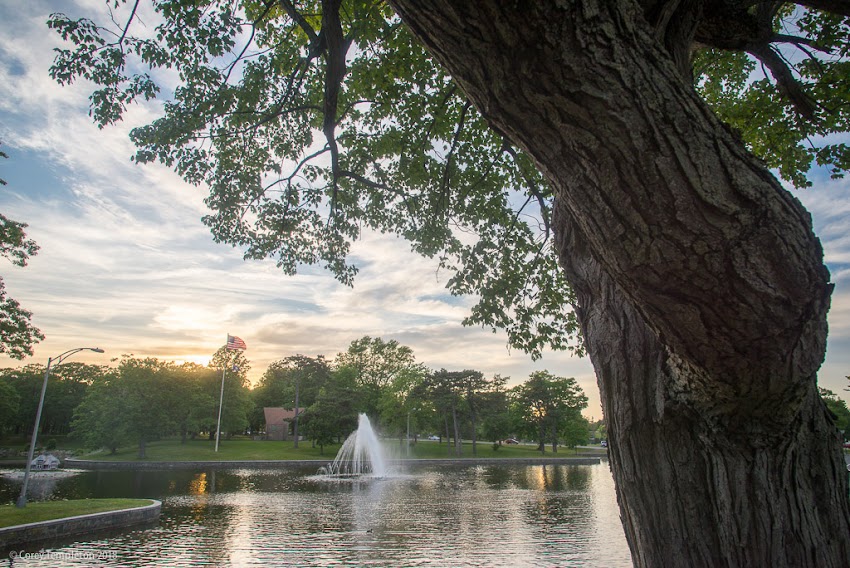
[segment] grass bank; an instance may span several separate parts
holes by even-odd
[[[213,442],[206,440],[189,440],[183,445],[179,439],[167,439],[149,443],[146,449],[147,461],[230,461],[263,460],[332,460],[339,449],[339,445],[325,446],[323,451],[317,447],[313,447],[309,441],[301,441],[296,449],[293,441],[258,441],[246,439],[223,440],[216,454]],[[558,453],[552,453],[548,446],[545,454],[541,454],[533,444],[503,445],[495,450],[491,442],[478,442],[477,455],[473,455],[471,442],[463,442],[461,456],[456,455],[454,447],[437,441],[423,440],[411,445],[408,456],[403,443],[399,444],[397,440],[384,440],[391,458],[427,459],[442,458],[527,458],[544,456],[549,457],[566,457],[575,456],[577,451],[559,447]],[[116,454],[101,452],[77,455],[80,459],[128,462],[139,461],[137,447],[121,447]]]
[[[19,509],[14,504],[0,505],[0,528],[11,526],[109,511],[142,507],[153,503],[148,499],[116,499],[91,499],[60,501],[28,502],[25,508]]]

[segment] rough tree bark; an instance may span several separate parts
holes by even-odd
[[[403,20],[448,70],[491,124],[532,156],[553,185],[556,201],[552,220],[562,265],[577,293],[577,310],[601,391],[611,446],[609,450],[624,527],[636,566],[850,566],[850,503],[840,440],[816,391],[816,373],[824,357],[831,283],[807,212],[713,115],[692,89],[685,60],[700,22],[702,1],[666,3],[679,11],[670,16],[660,2],[520,2],[390,0]],[[665,21],[665,34],[649,22]]]

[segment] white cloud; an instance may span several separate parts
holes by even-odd
[[[43,24],[50,12],[60,8],[72,14],[102,11],[103,0],[87,0],[66,8],[67,2],[34,1],[0,5],[0,74],[9,79],[0,81],[0,136],[12,159],[0,161],[1,176],[13,182],[0,193],[0,209],[12,218],[30,223],[29,234],[43,249],[24,270],[8,266],[1,271],[11,295],[34,313],[34,322],[48,335],[32,360],[39,362],[74,346],[99,345],[108,352],[100,357],[87,352],[85,360],[105,362],[124,353],[204,362],[224,341],[227,332],[247,340],[255,380],[272,360],[299,353],[332,357],[363,335],[395,339],[413,348],[418,360],[432,368],[472,368],[521,380],[538,368],[577,378],[591,399],[588,415],[600,416],[598,394],[590,362],[564,353],[547,354],[536,363],[523,353],[508,351],[503,334],[459,325],[474,300],[448,297],[444,287],[448,274],[439,272],[436,261],[416,256],[402,240],[369,233],[354,245],[354,258],[361,270],[352,290],[312,267],[293,278],[285,277],[272,261],[243,261],[239,250],[215,244],[200,219],[204,213],[203,190],[185,185],[171,170],[159,165],[137,166],[128,160],[135,150],[127,137],[130,127],[152,121],[159,109],[158,101],[131,107],[123,123],[99,131],[87,115],[88,84],[59,87],[46,75],[58,37]],[[849,374],[850,332],[850,256],[850,191],[846,182],[830,182],[797,194],[812,212],[837,284],[830,319],[832,334],[821,383],[839,392]]]

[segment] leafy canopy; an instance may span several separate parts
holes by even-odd
[[[803,10],[790,3],[777,10],[769,25],[758,37],[717,48],[700,50],[695,54],[694,73],[697,89],[718,116],[742,135],[749,149],[796,187],[807,187],[812,185],[806,176],[815,165],[827,167],[833,178],[841,178],[850,165],[850,147],[832,134],[850,131],[850,23],[846,16],[815,10]]]
[[[45,339],[43,334],[31,324],[32,313],[22,307],[19,302],[7,295],[4,282],[0,277],[0,353],[7,353],[11,358],[22,359],[33,354],[33,344]],[[35,255],[40,248],[32,239],[27,238],[25,230],[26,224],[12,220],[0,213],[0,256],[20,267],[26,266],[29,257]],[[5,152],[0,151],[0,158],[9,158]],[[0,178],[0,186],[6,185],[6,181]]]
[[[403,236],[419,254],[438,258],[452,294],[475,294],[478,300],[464,324],[506,329],[510,343],[538,357],[544,347],[582,351],[575,314],[565,308],[574,298],[558,267],[549,227],[553,193],[533,163],[487,123],[448,76],[412,37],[385,3],[359,0],[148,0],[110,0],[106,25],[55,13],[48,23],[71,47],[58,49],[51,75],[63,85],[83,77],[97,85],[90,99],[92,119],[101,127],[120,120],[129,103],[167,93],[162,118],[132,131],[138,163],[159,161],[177,170],[188,182],[209,187],[207,224],[216,240],[243,248],[245,258],[273,258],[288,275],[304,265],[321,264],[348,285],[358,270],[349,260],[350,246],[366,229]],[[814,163],[828,165],[836,176],[848,168],[847,146],[832,142],[829,134],[847,131],[848,25],[839,18],[820,12],[773,8],[766,21],[777,30],[763,41],[721,46],[695,55],[695,86],[720,116],[743,135],[752,150],[796,185],[806,185],[805,174]],[[752,81],[757,61],[770,70]],[[775,45],[790,46],[789,57]],[[139,10],[148,12],[141,26]]]

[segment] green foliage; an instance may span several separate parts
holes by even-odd
[[[333,371],[325,385],[319,390],[315,402],[307,408],[303,418],[304,430],[306,436],[322,448],[335,441],[340,442],[357,428],[358,415],[362,410],[362,391],[357,382],[357,372],[349,367],[341,367]]]
[[[833,392],[824,388],[819,388],[819,393],[822,399],[833,416],[836,427],[841,431],[845,439],[850,438],[850,410],[847,405],[846,401],[840,398]]]
[[[24,230],[28,226],[24,223],[21,223],[11,220],[0,214],[0,256],[17,266],[23,267],[27,265],[27,261],[30,256],[36,255],[39,248],[33,240],[28,239]]]
[[[139,458],[145,458],[145,444],[167,434],[176,428],[175,409],[182,401],[176,400],[171,389],[171,376],[172,364],[162,362],[152,358],[138,359],[128,357],[122,360],[118,368],[117,378],[112,384],[114,389],[112,399],[106,402],[120,410],[120,419],[123,423],[123,428],[131,438],[137,441],[139,446]]]
[[[334,361],[335,367],[347,367],[355,372],[358,384],[365,385],[372,385],[379,388],[387,387],[397,381],[402,380],[396,386],[409,384],[409,379],[402,376],[412,377],[423,371],[424,367],[416,362],[411,348],[399,344],[396,340],[385,341],[382,339],[365,336],[352,342],[346,352],[338,354]]]
[[[7,353],[11,358],[22,359],[33,354],[32,345],[44,339],[44,335],[30,323],[32,313],[26,310],[15,300],[7,296],[4,281],[0,277],[0,353]],[[0,255],[14,265],[22,267],[26,266],[28,258],[36,254],[39,248],[33,240],[27,238],[25,231],[27,224],[13,221],[0,213]],[[0,157],[7,158],[7,153],[0,151]],[[5,181],[0,178],[0,185],[6,185]]]
[[[53,13],[48,24],[69,46],[59,48],[50,74],[62,85],[83,77],[97,85],[90,99],[93,119],[101,127],[119,120],[130,102],[156,97],[163,77],[180,77],[177,87],[168,91],[161,118],[132,132],[138,163],[158,161],[176,170],[189,183],[208,186],[211,214],[203,218],[216,240],[242,248],[246,258],[273,258],[288,275],[305,265],[322,265],[348,285],[358,271],[349,257],[351,243],[367,228],[408,238],[414,251],[437,259],[449,276],[449,292],[474,295],[477,302],[464,324],[506,329],[510,344],[539,357],[543,348],[582,350],[572,306],[575,299],[558,268],[549,228],[552,192],[530,159],[508,143],[465,98],[455,83],[410,35],[387,4],[361,0],[284,2],[210,0],[202,3],[150,0],[158,19],[142,24],[136,17],[136,4],[117,0],[103,19],[108,25]],[[809,185],[806,175],[814,165],[826,166],[838,178],[850,164],[850,149],[832,135],[848,131],[850,25],[842,18],[823,11],[777,5],[774,27],[720,50],[694,49],[693,74],[696,91],[766,164],[797,186]]]
[[[255,402],[258,407],[273,407],[294,408],[296,396],[296,384],[298,388],[299,407],[307,407],[314,403],[320,390],[329,379],[331,371],[328,362],[320,355],[314,358],[298,354],[272,362],[267,368],[254,391],[255,395]]]
[[[179,403],[173,406],[174,420],[181,438],[181,442],[185,444],[189,436],[194,437],[202,430],[211,428],[213,417],[217,418],[217,413],[220,391],[216,394],[216,387],[220,387],[221,374],[218,370],[191,363],[185,363],[177,367],[170,369],[172,384],[172,395]]]
[[[4,434],[9,431],[16,424],[20,401],[20,396],[15,388],[7,376],[0,375],[0,434]]]
[[[505,439],[513,435],[513,423],[511,417],[508,394],[504,387],[509,378],[496,375],[493,380],[491,387],[481,394],[480,406],[481,410],[481,433],[483,438],[495,442]]]
[[[587,444],[588,440],[589,426],[589,421],[583,417],[578,409],[572,409],[566,412],[564,418],[561,420],[558,432],[564,446],[573,449],[579,445]]]
[[[571,423],[582,419],[579,412],[587,406],[587,398],[575,379],[555,376],[547,371],[537,371],[532,373],[526,382],[510,390],[511,403],[517,426],[523,436],[538,440],[539,448],[542,452],[547,442],[551,442],[556,451],[559,435],[563,436],[566,431],[571,435],[570,441],[575,441],[576,428]],[[583,422],[584,428],[583,437],[587,439],[587,424]]]
[[[411,365],[400,370],[385,387],[381,389],[378,404],[378,413],[381,430],[386,435],[395,434],[400,438],[407,433],[408,423],[415,434],[422,415],[427,412],[427,402],[413,395],[424,383],[427,372],[421,365]]]
[[[113,370],[90,385],[84,398],[75,410],[72,425],[74,436],[83,441],[86,447],[94,449],[105,448],[114,454],[119,446],[130,441],[133,437],[123,411],[123,401],[118,383],[119,377],[117,371]]]
[[[551,192],[530,159],[489,128],[456,85],[412,37],[386,4],[349,0],[330,13],[321,12],[333,4],[305,0],[297,5],[220,0],[205,2],[202,9],[189,2],[152,2],[160,18],[153,29],[139,30],[134,9],[117,10],[106,28],[92,21],[53,13],[48,23],[71,48],[59,48],[50,74],[63,85],[84,77],[98,86],[91,98],[91,115],[100,127],[119,120],[129,102],[156,96],[161,69],[175,71],[181,80],[164,105],[164,116],[132,132],[138,163],[159,161],[173,168],[190,183],[210,187],[207,203],[213,212],[204,219],[216,240],[244,248],[246,258],[272,258],[289,275],[302,265],[321,264],[348,285],[358,271],[348,257],[351,244],[365,228],[404,236],[417,253],[437,258],[450,277],[448,287],[452,294],[474,294],[480,300],[464,323],[506,329],[510,342],[538,357],[543,347],[579,349],[575,316],[566,307],[574,300],[559,271],[548,224],[552,203]]]
[[[76,407],[81,403],[90,384],[106,372],[106,367],[75,362],[69,362],[52,368],[46,391],[40,430],[43,434],[54,435],[67,434],[71,429],[71,421]],[[17,402],[17,412],[8,419],[8,429],[22,435],[30,434],[34,422],[44,378],[45,366],[36,364],[13,369],[0,369],[0,380],[14,389]]]
[[[742,51],[700,50],[694,55],[694,73],[697,89],[719,117],[737,131],[752,151],[763,159],[768,167],[776,169],[782,177],[798,187],[811,186],[806,174],[816,165],[828,167],[833,178],[842,177],[850,165],[850,147],[831,135],[847,132],[850,125],[850,67],[850,28],[843,17],[816,10],[779,11],[775,24],[775,41],[770,50],[793,79],[792,83],[778,78],[778,72],[759,61],[760,52],[750,47],[751,54]],[[799,94],[789,97],[788,90],[799,90]]]
[[[111,369],[92,381],[83,399],[74,412],[73,426],[75,435],[91,448],[107,448],[112,454],[120,447],[130,442],[137,444],[140,457],[145,457],[147,443],[168,435],[180,434],[182,443],[186,443],[188,435],[193,435],[202,430],[214,431],[216,425],[221,384],[221,373],[219,369],[192,364],[178,365],[151,358],[141,359],[125,357],[116,369]],[[225,378],[225,403],[222,413],[222,432],[239,431],[247,424],[247,412],[251,404],[245,377],[248,365],[241,353],[218,353],[213,358],[213,364],[227,364],[231,366]],[[233,371],[233,365],[242,365],[242,371]]]
[[[425,367],[416,362],[412,350],[408,347],[399,344],[396,340],[384,341],[383,339],[365,336],[352,342],[346,352],[339,353],[334,360],[334,365],[337,369],[346,368],[353,373],[357,384],[360,388],[362,411],[372,416],[382,416],[386,425],[395,422],[394,429],[398,427],[400,414],[392,412],[391,403],[381,398],[405,398],[407,392],[426,372]],[[400,391],[395,394],[389,394],[393,389]]]

